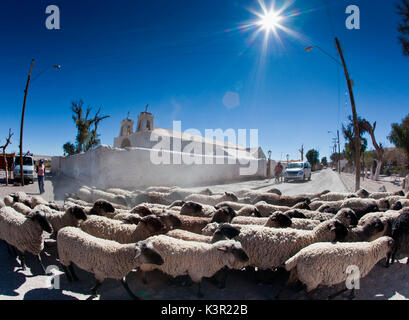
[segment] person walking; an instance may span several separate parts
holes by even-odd
[[[281,163],[282,162],[278,162],[274,169],[276,182],[279,182],[281,177],[282,177],[282,168],[283,170]]]
[[[41,194],[45,193],[44,185],[45,177],[45,170],[44,161],[41,159],[39,162],[39,164],[36,169],[38,182],[40,194]]]

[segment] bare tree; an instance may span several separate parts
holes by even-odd
[[[9,132],[9,134],[7,138],[6,139],[6,143],[2,146],[0,146],[0,150],[1,148],[3,150],[2,155],[3,153],[3,157],[5,164],[5,175],[6,187],[8,184],[8,164],[6,154],[6,149],[11,143],[11,139],[14,134],[12,132],[10,127]]]
[[[377,164],[375,173],[374,180],[378,180],[384,158],[384,149],[382,145],[382,143],[378,144],[375,137],[374,132],[376,128],[376,121],[374,122],[372,126],[371,125],[368,121],[364,119],[363,122],[363,126],[365,130],[366,131],[370,134],[372,141],[374,147],[376,151],[376,156],[375,160]]]

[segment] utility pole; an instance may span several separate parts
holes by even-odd
[[[354,134],[355,154],[355,174],[356,172],[355,181],[355,191],[358,191],[360,187],[361,163],[360,162],[360,135],[358,123],[358,119],[356,109],[354,97],[352,87],[352,81],[349,77],[349,75],[346,64],[344,58],[342,49],[338,38],[335,38],[335,41],[343,66],[348,87],[351,103],[352,111],[354,126],[354,130],[355,136]]]
[[[302,145],[300,150],[299,151],[301,154],[301,161],[303,161],[303,157],[304,151],[303,145]]]
[[[341,173],[340,162],[341,158],[340,160],[341,155],[340,150],[340,145],[339,130],[337,130],[338,147],[338,170],[339,174]]]
[[[22,113],[21,123],[20,136],[20,167],[21,185],[24,186],[24,180],[23,159],[23,131],[24,119],[26,102],[29,85],[34,64],[35,59],[32,59],[29,73],[26,85],[24,92],[25,93],[24,98]]]

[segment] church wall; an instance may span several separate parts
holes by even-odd
[[[52,171],[56,174],[61,174],[79,180],[88,185],[106,189],[112,187],[126,188],[130,189],[139,187],[159,185],[164,186],[195,186],[237,181],[253,178],[264,178],[266,174],[266,159],[252,159],[252,165],[257,166],[257,172],[251,176],[240,175],[240,168],[249,167],[238,164],[228,164],[226,159],[224,164],[163,164],[154,164],[151,160],[151,150],[142,148],[132,148],[122,149],[105,146],[101,146],[96,149],[80,154],[67,157],[53,157],[52,162]],[[175,153],[168,151],[163,151],[173,157]],[[209,161],[215,163],[214,157],[210,155]],[[204,159],[203,154],[197,157]]]

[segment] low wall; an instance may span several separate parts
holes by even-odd
[[[130,148],[122,149],[105,146],[101,146],[88,152],[67,157],[52,157],[52,173],[61,174],[81,181],[87,185],[104,189],[115,187],[130,189],[137,187],[156,186],[197,186],[253,179],[266,177],[266,159],[236,159],[225,157],[195,155],[195,159],[212,164],[154,164],[151,160],[151,152],[159,152],[141,148]],[[163,150],[161,150],[163,156],[169,155],[172,160],[176,153]],[[251,175],[243,175],[245,168],[256,168]],[[227,159],[235,160],[235,164],[229,164]],[[224,161],[224,164],[216,164],[216,157],[219,161]],[[249,162],[244,165],[239,164]]]

